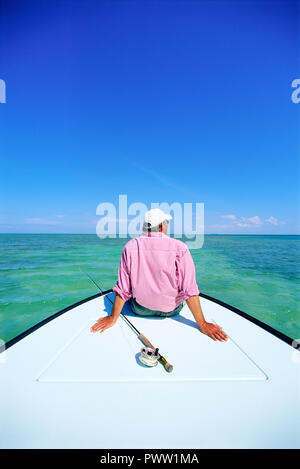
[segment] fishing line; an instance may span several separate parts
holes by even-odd
[[[139,336],[141,335],[140,333],[135,327],[127,318],[122,312],[120,313],[122,317],[127,323]],[[82,270],[79,266],[79,268],[81,271],[83,273],[88,276],[88,277],[100,291],[103,295],[103,291],[101,288],[91,277],[88,273],[82,271]],[[106,296],[111,303],[113,306],[113,303],[111,299],[107,296]]]
[[[164,367],[167,372],[173,372],[173,366],[169,363],[167,361],[162,355],[158,354],[158,348],[155,348],[147,338],[135,328],[135,327],[127,318],[121,311],[120,315],[137,335],[139,339],[145,346],[149,348],[149,351],[143,351],[143,348],[141,351],[140,357],[144,356],[144,363],[146,365],[148,360],[148,366],[154,366],[153,361],[157,359]],[[85,272],[79,267],[80,271],[86,275],[100,291],[103,295],[104,293],[100,286],[92,279],[90,275]],[[112,304],[113,304],[110,298],[106,296]]]

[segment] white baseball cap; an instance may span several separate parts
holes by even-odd
[[[161,223],[166,220],[171,220],[172,216],[163,212],[162,210],[158,208],[154,208],[146,212],[144,218],[144,223],[148,223],[152,226],[150,227],[155,227],[159,225]]]

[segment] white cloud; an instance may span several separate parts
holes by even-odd
[[[267,222],[274,225],[278,225],[278,221],[275,217],[271,216],[265,221]]]
[[[236,216],[232,214],[227,214],[229,215],[221,215],[221,218],[232,219],[232,220],[236,220]]]
[[[233,221],[233,225],[240,227],[248,227],[259,226],[263,224],[263,222],[260,218],[259,216],[255,216],[247,218],[247,217],[242,216],[238,218],[234,215],[233,214],[230,214],[226,215],[221,215],[221,218],[231,219]]]
[[[256,216],[252,217],[248,219],[250,223],[254,224],[255,225],[259,225],[263,224],[263,223],[259,216]]]
[[[220,215],[220,217],[228,220],[229,222],[232,221],[232,224],[225,225],[210,225],[209,228],[223,228],[225,229],[238,227],[241,228],[250,228],[252,232],[258,228],[265,226],[272,225],[276,226],[283,225],[287,224],[287,221],[283,220],[279,220],[273,216],[271,216],[267,219],[261,220],[260,216],[256,215],[251,217],[239,216],[232,214],[223,214],[225,215]],[[234,232],[238,232],[237,230]]]
[[[250,224],[246,223],[236,222],[235,225],[241,227],[245,227],[252,226]]]
[[[64,218],[64,215],[59,214],[57,215],[56,216],[56,217],[62,219],[60,218]]]

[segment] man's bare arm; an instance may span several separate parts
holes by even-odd
[[[98,332],[98,331],[102,332],[108,328],[113,326],[116,322],[120,314],[125,303],[125,301],[120,295],[116,293],[115,296],[114,302],[111,315],[109,316],[99,318],[95,324],[91,327],[91,332]]]
[[[206,322],[203,313],[200,302],[199,296],[195,295],[188,298],[186,302],[189,308],[192,313],[199,328],[203,333],[209,336],[214,340],[224,341],[228,339],[227,335],[223,332],[221,327],[215,324]]]

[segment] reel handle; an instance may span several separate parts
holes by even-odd
[[[167,372],[172,372],[173,370],[173,366],[167,362],[165,358],[161,355],[158,361],[162,364]],[[143,334],[139,334],[139,338],[144,344],[145,345],[153,349],[154,350],[156,349],[151,343]]]

